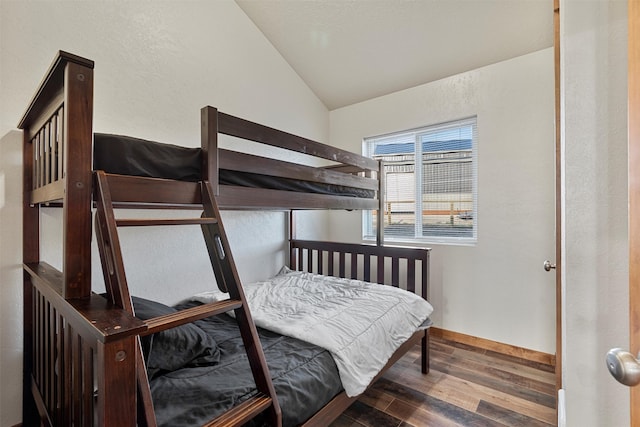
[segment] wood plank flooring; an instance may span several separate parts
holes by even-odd
[[[355,403],[333,423],[330,427],[393,427],[512,426],[556,426],[555,377],[553,367],[508,356],[445,340],[431,337],[431,370],[427,376],[420,373],[420,352],[417,346],[399,361]]]

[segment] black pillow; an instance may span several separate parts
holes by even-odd
[[[170,372],[185,367],[213,365],[219,362],[220,356],[220,351],[214,339],[195,324],[186,324],[160,332],[142,338],[142,345],[149,377],[152,378],[164,372]],[[171,307],[160,303],[134,296],[132,298],[135,314],[137,318],[145,320],[178,311]]]

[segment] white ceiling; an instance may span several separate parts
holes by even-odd
[[[330,110],[446,77],[552,46],[553,42],[553,0],[236,0],[236,2],[301,77]]]

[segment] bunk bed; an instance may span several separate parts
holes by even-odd
[[[383,246],[380,231],[377,245],[316,242],[295,239],[295,209],[383,209],[381,164],[367,158],[204,107],[201,112],[202,136],[200,149],[165,145],[118,135],[93,135],[93,61],[62,51],[56,57],[18,125],[24,131],[23,222],[24,298],[24,351],[23,424],[125,426],[157,424],[155,413],[165,410],[153,401],[165,376],[149,369],[149,339],[161,332],[192,325],[228,346],[222,353],[243,347],[253,391],[243,391],[239,410],[230,417],[225,406],[213,421],[195,421],[207,425],[239,425],[249,421],[274,425],[291,418],[287,397],[282,398],[278,378],[283,369],[281,353],[287,351],[319,361],[319,371],[336,370],[327,351],[314,345],[255,327],[219,215],[219,209],[277,209],[291,212],[289,268],[284,275],[313,273],[348,280],[390,284],[427,298],[429,249]],[[220,292],[227,292],[231,297],[215,302],[186,302],[176,310],[131,294],[125,279],[117,235],[117,226],[141,226],[141,220],[115,218],[113,208],[191,209],[195,206],[204,213],[196,219],[148,219],[149,225],[197,224],[201,225]],[[323,397],[307,397],[318,405],[297,416],[295,424],[325,427],[358,398],[347,394],[336,379],[314,379],[326,385]],[[40,258],[40,214],[44,206],[60,207],[63,216],[62,269],[56,269]],[[225,150],[219,147],[219,135],[227,135],[320,158],[322,166],[309,166]],[[428,373],[428,318],[396,349],[373,381],[417,343],[422,345],[422,373]],[[93,293],[91,281],[92,217],[95,208],[97,238],[107,290],[106,296]],[[196,369],[220,362],[214,347],[193,365]],[[162,161],[143,153],[168,152]],[[155,168],[170,158],[170,168]],[[309,383],[300,389],[320,388]],[[131,170],[131,158],[140,160]],[[236,320],[223,313],[232,311]]]

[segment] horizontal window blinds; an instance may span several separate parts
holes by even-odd
[[[409,241],[458,242],[474,242],[477,234],[477,202],[476,117],[468,119],[365,139],[364,150],[366,155],[385,162],[386,188],[386,205],[383,213],[385,239]],[[375,213],[369,211],[365,215],[364,238],[375,237]]]

